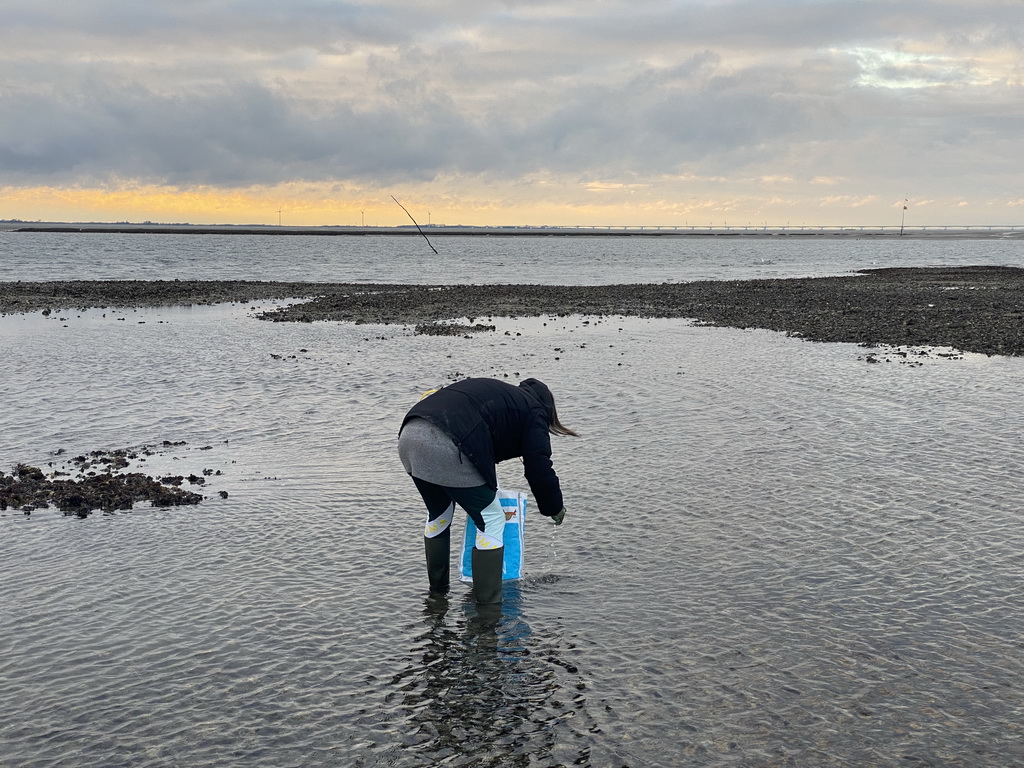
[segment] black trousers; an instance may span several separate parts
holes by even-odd
[[[485,522],[480,512],[492,503],[497,492],[486,485],[467,488],[456,488],[439,485],[413,477],[413,481],[419,491],[428,510],[428,521],[433,521],[445,513],[453,502],[464,509],[480,531],[486,531]],[[446,526],[446,530],[436,535],[450,538],[450,526]]]

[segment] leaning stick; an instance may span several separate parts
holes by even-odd
[[[394,195],[391,195],[392,199],[402,208],[413,222],[420,234],[421,234],[435,254],[439,253],[430,242],[429,239],[409,212],[397,199]]]

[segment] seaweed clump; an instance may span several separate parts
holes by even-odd
[[[435,323],[423,323],[415,325],[414,332],[420,335],[449,336],[461,336],[471,333],[477,333],[495,331],[497,326],[479,323],[471,325],[452,322],[439,322]]]
[[[165,507],[197,504],[204,498],[200,494],[174,487],[138,472],[119,474],[108,472],[94,474],[78,479],[47,477],[40,468],[18,463],[9,476],[0,470],[0,512],[10,508],[19,509],[28,514],[37,509],[44,509],[55,506],[66,515],[85,517],[95,510],[107,512],[132,509],[136,503],[148,501],[155,507]]]

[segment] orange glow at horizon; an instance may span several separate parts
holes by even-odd
[[[703,196],[695,191],[674,197],[671,190],[620,189],[613,184],[530,184],[503,189],[469,182],[460,185],[449,180],[444,184],[428,184],[396,190],[359,187],[338,183],[319,184],[296,182],[273,186],[230,189],[211,187],[181,188],[126,184],[116,188],[0,187],[0,220],[84,223],[140,223],[212,225],[355,226],[401,226],[411,224],[405,212],[391,199],[392,192],[420,224],[482,226],[713,226],[808,225],[899,225],[899,217],[893,218],[903,201],[876,196],[829,194],[779,196],[735,193]],[[916,224],[1012,224],[1021,200],[968,201],[911,200]],[[450,192],[458,186],[461,194]]]
[[[183,190],[153,186],[140,186],[112,190],[89,188],[61,188],[43,187],[0,190],[0,218],[30,220],[82,222],[93,221],[119,221],[168,223],[215,224],[359,225],[361,216],[384,207],[380,204],[349,200],[340,201],[309,193],[309,189],[267,188],[228,190],[209,187]]]
[[[411,224],[406,213],[392,200],[390,190],[336,190],[334,185],[313,185],[296,183],[264,188],[226,189],[207,187],[180,189],[152,186],[128,186],[117,189],[36,187],[0,189],[0,219],[17,219],[25,221],[165,223],[308,226],[391,226]],[[542,201],[525,197],[510,199],[487,198],[455,200],[449,195],[438,197],[436,191],[414,190],[394,193],[419,224],[485,226],[586,226],[683,223],[688,212],[677,204],[652,201],[624,206],[619,199],[595,199],[585,186],[579,191],[580,203],[565,199],[569,195],[549,194]],[[712,201],[691,202],[690,215],[702,220],[724,204]],[[729,201],[714,217],[719,218],[733,204]]]

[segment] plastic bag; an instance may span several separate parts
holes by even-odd
[[[522,578],[524,570],[524,536],[527,500],[527,493],[498,489],[497,497],[505,513],[506,519],[503,535],[504,550],[503,563],[503,581],[516,580]],[[472,582],[472,551],[476,537],[477,529],[471,518],[467,517],[467,522],[464,536],[461,561],[460,580],[464,582]]]

